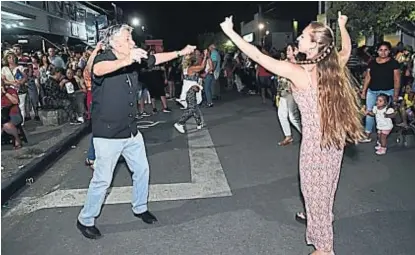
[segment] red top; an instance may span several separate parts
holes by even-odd
[[[269,72],[263,67],[259,65],[258,66],[258,76],[264,77],[273,76],[273,74]]]
[[[13,104],[6,95],[2,95],[1,100],[1,107],[10,107],[11,105],[10,114],[11,115],[19,115],[19,109],[18,104],[14,105]],[[16,90],[12,88],[8,88],[6,91],[7,93],[11,95],[15,95],[18,99],[18,94]]]

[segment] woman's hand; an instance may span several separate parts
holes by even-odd
[[[342,15],[340,10],[338,13],[338,23],[340,28],[345,27],[348,20],[348,17],[346,15]]]
[[[187,45],[186,47],[179,51],[180,56],[186,56],[191,54],[195,51],[196,47],[197,46]]]
[[[360,97],[361,95],[361,99],[366,99],[366,95],[367,91],[366,90],[362,90]]]
[[[224,33],[227,34],[233,31],[233,20],[232,22],[233,16],[229,16],[231,17],[226,17],[224,23],[223,21],[220,25]]]

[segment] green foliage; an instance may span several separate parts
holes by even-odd
[[[216,45],[216,48],[220,50],[225,52],[234,51],[236,48],[236,46],[232,44],[227,43],[228,39],[224,33],[220,32],[216,33],[210,33],[200,34],[198,37],[198,48],[201,49],[206,49],[209,45],[214,44]]]
[[[350,1],[348,2],[330,2],[331,5],[327,14],[329,19],[337,19],[337,13],[340,11],[349,17],[348,25],[351,35],[355,38],[361,35],[367,36],[374,35],[382,35],[397,32],[397,24],[403,23],[409,21],[415,21],[415,2],[413,1],[386,2],[380,1],[372,1],[360,2]]]

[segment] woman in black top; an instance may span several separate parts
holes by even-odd
[[[400,74],[399,63],[391,57],[391,44],[388,42],[382,42],[378,48],[378,57],[370,62],[367,70],[362,93],[362,98],[366,100],[366,109],[371,112],[376,103],[376,99],[378,95],[383,93],[392,97],[393,95],[394,102],[398,101],[400,86]],[[370,134],[372,133],[374,124],[374,118],[370,116],[366,116],[365,131],[367,135],[366,139],[362,140],[362,142],[371,142]]]
[[[149,92],[151,97],[153,108],[153,113],[157,113],[157,109],[155,103],[156,99],[160,99],[162,104],[162,111],[166,113],[172,112],[171,111],[167,105],[167,101],[165,91],[165,78],[164,76],[165,72],[165,67],[163,66],[156,66],[152,68],[151,68],[147,74],[148,76],[148,82],[147,84]],[[155,50],[150,50],[149,55],[151,55],[155,54]]]

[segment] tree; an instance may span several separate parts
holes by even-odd
[[[374,35],[376,37],[395,32],[398,30],[398,25],[410,21],[415,21],[415,2],[411,1],[388,2],[378,1],[355,2],[350,1],[346,2],[325,2],[331,5],[327,14],[327,18],[331,20],[333,19],[337,19],[337,14],[339,10],[350,18],[348,24],[352,38],[356,38],[360,36],[370,36]]]
[[[236,46],[232,43],[229,40],[224,33],[220,32],[216,33],[210,33],[200,34],[198,37],[198,48],[201,49],[206,49],[209,45],[214,44],[220,51],[229,52],[234,51],[236,50]]]

